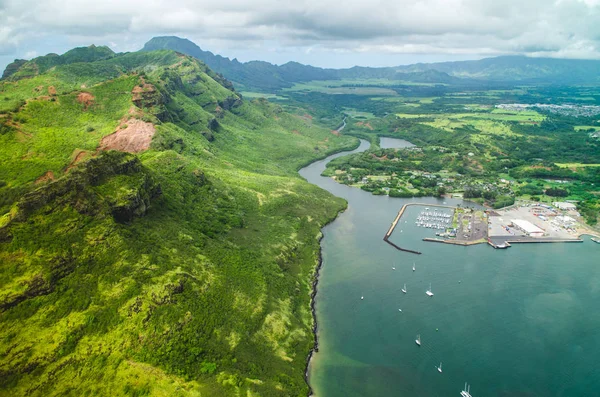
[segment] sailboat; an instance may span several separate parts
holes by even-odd
[[[426,292],[427,295],[431,297],[434,295],[432,291],[431,292],[432,287],[431,289],[431,282],[429,288]]]
[[[468,385],[465,381],[465,386],[463,391],[460,392],[461,397],[472,397],[470,393],[470,385]]]
[[[404,286],[401,290],[402,292],[406,294],[407,293],[406,284],[405,282],[404,285]]]
[[[439,367],[437,367],[438,372],[442,373],[442,363],[441,361]]]
[[[416,262],[413,262],[413,266],[412,270],[415,271],[416,270],[415,263]]]
[[[421,346],[420,333],[419,335],[418,333],[417,338],[415,341],[418,346]]]

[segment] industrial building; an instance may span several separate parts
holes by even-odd
[[[557,208],[561,210],[576,210],[577,206],[575,204],[568,202],[553,202],[553,205]]]
[[[513,227],[524,232],[529,236],[534,237],[543,237],[545,233],[544,230],[535,225],[528,221],[524,220],[516,219],[511,220]]]

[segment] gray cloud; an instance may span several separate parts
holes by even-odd
[[[245,48],[259,48],[267,42],[277,50],[313,51],[316,47],[323,51],[389,54],[441,54],[486,55],[519,53],[537,56],[600,58],[600,0],[371,0],[347,0],[343,2],[327,0],[296,0],[292,2],[277,0],[229,0],[225,2],[210,0],[105,0],[97,2],[86,0],[0,0],[0,54],[25,54],[33,42],[42,37],[59,36],[74,44],[113,42],[119,50],[133,49],[155,34],[180,34],[193,38],[203,47],[208,43],[218,43],[216,50],[236,48],[242,41]]]

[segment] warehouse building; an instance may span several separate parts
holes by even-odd
[[[515,219],[511,220],[513,227],[514,227],[532,237],[543,237],[544,233],[544,230],[535,225],[528,221],[524,220]]]
[[[557,208],[561,210],[576,210],[577,206],[575,204],[568,202],[553,202],[553,205]]]

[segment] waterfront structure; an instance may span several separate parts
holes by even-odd
[[[520,219],[513,219],[511,221],[514,227],[524,232],[531,237],[543,237],[544,234],[544,230],[535,225],[528,221]]]

